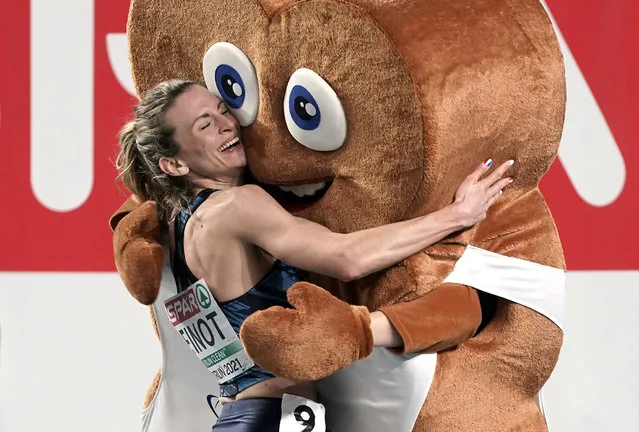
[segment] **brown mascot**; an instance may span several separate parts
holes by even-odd
[[[348,284],[311,274],[311,281],[336,296],[306,282],[291,289],[294,310],[275,309],[253,314],[242,328],[241,336],[248,353],[258,363],[282,376],[305,379],[329,378],[319,383],[329,417],[336,412],[346,420],[332,419],[336,432],[390,430],[384,421],[398,431],[545,431],[546,425],[536,402],[540,391],[555,366],[562,342],[562,303],[565,263],[557,229],[537,185],[556,157],[563,124],[565,97],[563,60],[550,22],[539,0],[349,0],[133,0],[127,26],[134,79],[139,95],[167,78],[187,78],[206,84],[229,103],[245,128],[243,135],[252,174],[290,210],[342,233],[413,217],[438,209],[452,200],[455,187],[480,159],[517,160],[511,172],[515,180],[479,225],[450,237],[390,269]],[[147,304],[155,300],[163,256],[152,203],[139,204],[132,197],[113,218],[116,263],[129,290]],[[383,310],[405,342],[401,351],[372,350],[367,322],[354,318],[367,310]],[[391,376],[408,385],[399,395],[403,418],[385,419],[384,403],[395,398]],[[240,77],[224,84],[214,72],[227,65]],[[235,107],[228,98],[241,80],[244,107]]]

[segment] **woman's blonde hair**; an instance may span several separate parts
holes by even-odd
[[[171,176],[162,171],[159,166],[159,160],[163,157],[175,157],[181,149],[173,137],[174,128],[166,122],[165,118],[168,111],[179,96],[196,83],[192,81],[182,80],[170,80],[161,83],[148,92],[134,108],[135,117],[124,125],[119,134],[119,153],[116,160],[116,167],[119,173],[116,179],[121,181],[129,191],[144,200],[152,200],[157,203],[160,219],[167,222],[176,209],[184,209],[188,204],[193,186],[183,177]]]

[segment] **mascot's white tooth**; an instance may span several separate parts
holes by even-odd
[[[294,193],[298,197],[310,196],[314,195],[318,191],[325,187],[326,183],[322,182],[320,183],[310,184],[295,186],[279,186],[280,189],[286,192],[290,192]]]
[[[319,182],[321,183],[317,183],[305,185],[305,193],[308,195],[313,195],[323,188],[325,186],[325,182]]]
[[[318,185],[316,184],[308,184],[307,186],[306,184],[305,190],[307,195],[312,195],[318,190],[316,186]]]
[[[300,197],[304,197],[305,195],[303,191],[298,188],[296,188],[291,191],[297,196]]]
[[[315,193],[315,189],[313,185],[311,184],[307,184],[309,185],[304,185],[302,189],[305,195],[312,195]]]

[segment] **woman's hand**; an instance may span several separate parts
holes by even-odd
[[[483,179],[482,178],[490,169],[492,165],[492,158],[484,162],[462,182],[455,194],[455,198],[452,207],[454,207],[460,219],[461,224],[465,227],[469,227],[484,219],[489,208],[502,193],[502,189],[512,182],[512,178],[502,178],[505,172],[513,165],[514,161],[510,160],[504,163]]]

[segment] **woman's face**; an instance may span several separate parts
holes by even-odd
[[[243,171],[246,165],[246,157],[244,147],[240,139],[239,124],[223,102],[202,86],[194,85],[189,88],[176,99],[174,104],[166,114],[166,121],[175,128],[173,138],[180,144],[180,151],[176,157],[188,168],[187,178],[194,183],[199,179],[222,179],[229,176],[233,176]]]

